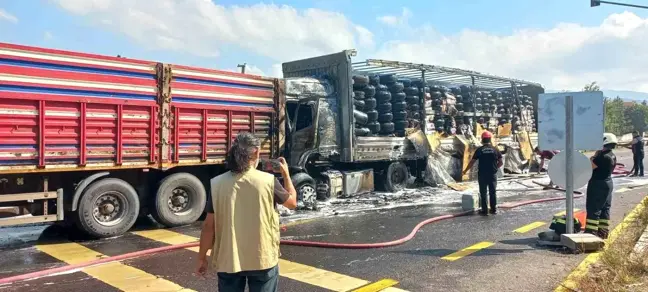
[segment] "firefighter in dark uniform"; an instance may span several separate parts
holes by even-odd
[[[590,158],[593,171],[587,187],[586,202],[587,219],[586,222],[586,233],[590,233],[598,236],[603,239],[607,239],[609,232],[609,227],[610,211],[613,189],[613,182],[611,176],[617,161],[615,154],[611,151],[617,146],[618,142],[617,137],[613,134],[605,132],[603,140],[603,149],[598,151]]]
[[[497,178],[497,171],[503,164],[502,155],[498,148],[492,145],[492,134],[486,131],[481,134],[482,142],[482,146],[477,149],[467,167],[463,172],[464,175],[471,169],[476,161],[479,161],[478,170],[478,179],[480,195],[480,202],[481,208],[480,215],[488,215],[488,205],[486,199],[487,192],[488,193],[490,205],[490,214],[497,214],[497,200],[496,196]]]

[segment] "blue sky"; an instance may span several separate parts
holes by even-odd
[[[495,38],[519,37],[520,30],[532,30],[536,32],[535,39],[541,38],[543,33],[550,33],[560,23],[570,23],[585,27],[599,27],[604,20],[614,14],[627,11],[644,20],[648,18],[648,10],[632,9],[608,5],[590,8],[588,0],[508,0],[486,0],[454,1],[448,0],[402,1],[357,0],[349,1],[334,0],[300,1],[267,1],[265,4],[288,5],[300,12],[310,8],[340,13],[350,22],[363,27],[372,33],[374,45],[360,48],[361,57],[388,56],[394,48],[386,48],[385,44],[396,42],[409,46],[430,41],[425,39],[423,28],[432,29],[436,40],[450,39],[457,46],[477,46],[477,43],[461,45],[462,32],[470,30]],[[273,66],[287,60],[291,54],[287,53],[275,56],[271,53],[264,54],[242,47],[235,41],[209,45],[221,53],[216,57],[200,56],[194,52],[183,50],[156,49],[142,44],[122,31],[105,27],[93,21],[94,14],[79,14],[65,8],[59,2],[67,2],[70,6],[81,0],[0,0],[0,9],[16,17],[18,21],[14,23],[0,18],[0,41],[14,43],[112,55],[120,54],[128,57],[199,66],[227,69],[235,68],[238,63],[245,62],[252,64],[267,74],[271,74]],[[547,71],[545,75],[527,72],[519,68],[506,68],[487,63],[471,65],[469,61],[473,57],[469,51],[456,54],[445,52],[442,56],[428,57],[428,53],[437,49],[433,46],[426,45],[427,50],[417,51],[414,59],[424,61],[434,61],[448,65],[462,65],[494,73],[528,75],[511,77],[540,78],[542,82],[558,86],[568,83],[569,71],[561,81],[554,81]],[[388,15],[401,16],[404,8],[412,13],[404,25],[387,25],[377,18]],[[609,85],[602,80],[601,84],[617,89],[648,90],[648,85],[632,84],[610,80]],[[250,0],[228,1],[213,1],[226,8],[237,6],[245,8],[261,2]],[[608,68],[593,68],[592,78],[598,76]],[[259,41],[257,46],[272,46],[277,44],[267,41]],[[271,39],[280,37],[281,30],[275,30],[276,36],[265,36]],[[118,15],[110,15],[106,13],[102,17],[118,19]],[[582,41],[581,46],[592,43],[591,38]],[[321,50],[343,49],[331,45]],[[404,56],[402,51],[394,54],[392,59]],[[149,6],[155,6],[156,0],[148,0]],[[308,55],[308,51],[295,53],[300,56]],[[102,2],[111,0],[85,0],[92,2]],[[480,52],[486,56],[497,52]],[[519,64],[521,59],[507,62]],[[305,44],[306,48],[317,45]],[[639,82],[648,82],[640,78]]]

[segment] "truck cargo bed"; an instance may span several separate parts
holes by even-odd
[[[0,173],[128,168],[165,168],[181,165],[221,163],[233,137],[240,131],[252,131],[263,140],[262,156],[268,156],[277,153],[278,142],[276,127],[275,79],[222,71],[161,64],[154,62],[47,49],[0,43]]]

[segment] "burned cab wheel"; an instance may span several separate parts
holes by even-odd
[[[160,183],[156,194],[154,198],[152,215],[155,220],[166,227],[172,227],[190,224],[196,221],[202,214],[204,210],[206,202],[206,191],[201,181],[196,177],[188,173],[175,173],[164,178]]]
[[[106,178],[94,182],[90,184],[79,201],[76,224],[79,229],[91,236],[99,238],[106,238],[120,235],[128,231],[134,224],[138,217],[140,205],[136,190],[129,184],[121,179],[113,178]]]
[[[316,183],[312,177],[306,173],[295,173],[291,178],[292,181],[297,193],[297,201],[300,206],[308,207],[315,206],[317,198]]]
[[[405,187],[409,178],[409,171],[407,167],[404,163],[400,162],[393,162],[385,169],[384,173],[381,177],[381,181],[382,185],[384,191],[391,192],[397,192],[403,190]]]

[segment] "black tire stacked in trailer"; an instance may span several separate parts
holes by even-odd
[[[386,113],[389,108],[391,111],[391,122],[386,122],[381,125],[381,133],[385,135],[391,135],[395,133],[402,136],[405,132],[405,128],[407,127],[406,114],[406,104],[405,100],[406,96],[404,92],[404,84],[398,80],[396,76],[392,75],[384,75],[380,77],[381,83],[387,86],[391,95],[390,106],[385,106],[384,109]]]
[[[441,86],[435,86],[430,87],[431,102],[433,111],[436,113],[434,119],[434,127],[437,132],[443,132],[446,122],[444,116],[439,114],[443,111],[443,103],[444,93]]]
[[[377,102],[378,121],[380,124],[379,134],[386,135],[392,134],[394,130],[392,107],[392,95],[388,86],[384,84],[388,81],[392,82],[390,83],[395,83],[395,77],[391,75],[387,75],[385,76],[380,76],[379,78],[380,82],[377,86],[376,98]],[[393,82],[390,80],[394,80]]]
[[[376,135],[380,132],[379,113],[377,110],[378,103],[376,98],[376,94],[378,89],[379,83],[379,76],[369,76],[369,85],[364,89],[365,93],[365,104],[364,111],[368,118],[367,128],[369,129],[372,135]]]
[[[361,75],[353,76],[354,102],[354,112],[355,134],[357,136],[367,136],[372,132],[366,126],[368,122],[368,115],[364,112],[366,105],[366,91],[369,85],[369,77]]]

